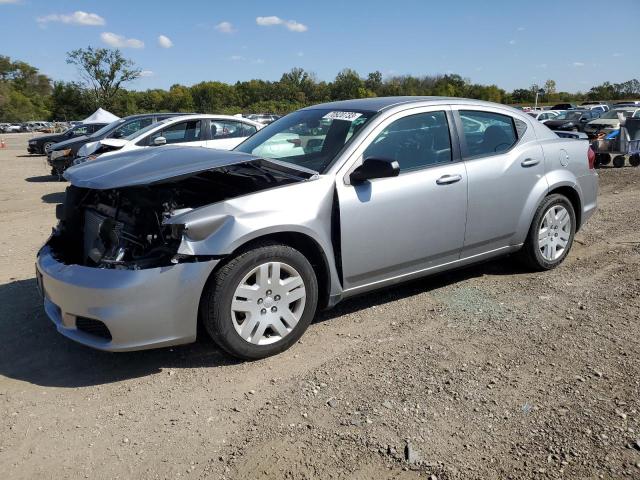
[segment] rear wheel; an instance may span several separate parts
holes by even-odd
[[[629,159],[629,162],[631,166],[636,167],[640,166],[640,154],[636,154],[638,153],[631,155]]]
[[[216,271],[205,288],[200,309],[201,320],[207,332],[219,346],[232,355],[249,360],[262,358],[285,351],[300,338],[314,317],[318,298],[317,280],[313,268],[304,255],[289,246],[278,244],[265,244],[238,255]]]
[[[571,248],[576,228],[576,218],[572,204],[567,198],[559,194],[552,194],[544,199],[536,211],[531,227],[521,254],[526,264],[531,268],[539,271],[552,269],[558,266],[566,257]]]

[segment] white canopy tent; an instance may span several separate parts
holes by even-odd
[[[83,120],[82,123],[88,124],[91,123],[110,123],[120,118],[105,110],[99,107],[93,114]]]

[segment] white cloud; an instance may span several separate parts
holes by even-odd
[[[547,65],[549,64],[543,63],[539,64],[535,66],[539,68],[545,69],[549,66]]]
[[[164,35],[160,35],[157,40],[160,47],[167,49],[173,47],[174,44],[170,38]]]
[[[154,72],[150,70],[142,70],[140,73],[140,77],[150,77],[154,76]]]
[[[260,58],[253,60],[252,63],[257,64],[264,64],[265,62],[265,60]]]
[[[58,22],[66,24],[85,26],[98,26],[105,25],[106,22],[104,18],[94,13],[89,13],[82,11],[76,11],[71,14],[51,14],[37,18],[36,21],[42,25],[52,22]]]
[[[294,20],[284,20],[279,17],[275,16],[268,16],[264,17],[256,17],[256,24],[260,26],[270,27],[271,26],[283,26],[289,30],[295,32],[304,32],[308,30],[307,26]]]
[[[231,60],[236,61],[241,61],[245,60],[245,57],[238,55],[232,55],[230,58]]]
[[[132,38],[127,38],[123,36],[110,32],[103,32],[100,36],[103,42],[112,47],[117,48],[144,48],[144,43],[140,40]]]
[[[577,62],[577,61],[572,63],[572,66],[577,67],[583,67],[585,64],[582,62]]]
[[[613,57],[620,57],[624,56],[624,54],[617,52],[615,53],[613,53]]]
[[[517,31],[524,31],[525,29],[525,27],[521,26],[517,28]]]
[[[236,31],[232,24],[233,23],[227,22],[229,21],[224,21],[219,23],[214,27],[218,32],[228,34],[233,33]]]
[[[509,41],[510,46],[511,45],[515,45],[516,43],[516,41],[512,39],[512,40]]]
[[[295,54],[299,57],[304,57],[304,52],[300,51]]]
[[[0,5],[5,4],[18,4],[22,2],[22,0],[0,0]]]

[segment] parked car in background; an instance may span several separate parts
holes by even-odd
[[[553,130],[570,131],[583,131],[586,124],[593,119],[599,117],[599,112],[590,110],[579,110],[566,110],[562,111],[553,119],[545,122],[546,126]]]
[[[48,154],[53,146],[58,143],[66,140],[73,139],[78,137],[90,135],[94,133],[105,126],[107,124],[101,123],[94,123],[92,124],[80,124],[69,129],[61,133],[41,136],[29,140],[27,150],[31,154]]]
[[[624,107],[622,108],[615,108],[604,114],[598,118],[589,122],[585,126],[584,130],[590,137],[594,137],[601,132],[607,134],[620,129],[620,122],[619,115],[628,118],[640,118],[640,107]]]
[[[558,116],[558,112],[550,110],[545,110],[547,111],[530,111],[526,113],[535,119],[543,123],[547,121],[547,120],[551,120],[557,117]]]
[[[570,251],[575,234],[595,211],[598,186],[593,153],[587,142],[561,138],[523,112],[499,104],[455,98],[427,97],[393,97],[352,100],[318,105],[294,112],[261,130],[230,152],[177,146],[132,151],[70,169],[65,174],[70,183],[57,227],[37,256],[37,278],[46,312],[60,333],[82,344],[109,351],[133,350],[193,342],[199,325],[226,351],[241,358],[256,359],[279,353],[297,342],[319,309],[354,295],[510,253],[517,253],[530,268],[547,271],[561,264]],[[285,136],[298,137],[297,155],[283,155],[266,147]]]
[[[245,117],[247,118],[247,119],[261,123],[267,125],[281,118],[281,116],[273,114],[251,114]]]
[[[573,104],[569,103],[560,103],[551,107],[550,110],[567,110],[574,109],[577,107]]]
[[[636,101],[629,101],[617,102],[613,104],[613,107],[616,108],[622,107],[635,106],[640,107],[640,100]]]
[[[149,125],[173,116],[181,116],[185,113],[153,113],[151,114],[145,114],[135,115],[119,119],[103,127],[92,134],[69,139],[52,146],[48,154],[48,162],[52,169],[52,175],[61,175],[72,163],[77,158],[82,147],[92,142],[97,142],[103,139],[108,138],[120,139],[128,136],[148,126]]]
[[[603,104],[591,104],[587,105],[582,105],[577,108],[582,109],[586,109],[599,112],[602,114],[610,110],[610,106]]]
[[[23,131],[23,129],[22,124],[16,123],[7,124],[5,128],[5,132],[3,133],[18,133]]]
[[[82,163],[88,160],[108,158],[114,155],[133,150],[172,144],[178,144],[186,146],[196,146],[226,150],[230,150],[263,127],[263,124],[242,118],[222,115],[190,115],[169,118],[150,125],[122,139],[108,138],[92,143],[92,147],[83,152],[87,156],[76,158],[74,165]]]

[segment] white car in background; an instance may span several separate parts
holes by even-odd
[[[555,119],[558,115],[558,111],[548,110],[543,111],[530,111],[526,113],[540,122],[544,123],[545,121]]]
[[[222,115],[189,114],[184,116],[172,117],[150,125],[124,138],[108,138],[95,142],[81,153],[83,156],[75,160],[74,165],[100,157],[101,159],[117,153],[151,147],[173,144],[179,144],[185,146],[197,146],[225,150],[232,149],[266,125],[244,118]]]

